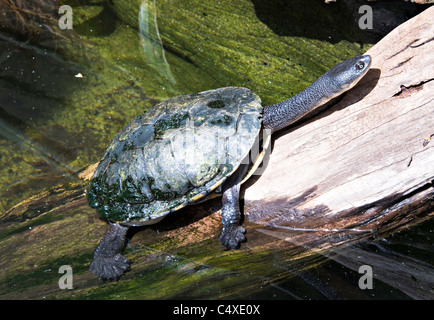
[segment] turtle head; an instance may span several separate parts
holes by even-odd
[[[368,55],[364,55],[362,56],[358,55],[342,62],[338,64],[323,75],[322,77],[325,77],[330,86],[329,90],[333,91],[332,95],[336,96],[350,89],[355,86],[362,77],[366,74],[370,67],[371,63],[371,57]]]
[[[370,67],[371,63],[371,58],[368,54],[363,56],[357,55],[338,64],[318,78],[313,84],[295,96],[287,100],[274,105],[264,107],[264,114],[263,121],[264,127],[270,129],[274,132],[284,128],[298,120],[308,113],[347,91],[356,85],[361,78],[366,74]]]

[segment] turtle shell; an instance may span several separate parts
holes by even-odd
[[[149,224],[154,223],[170,212],[196,202],[211,193],[248,158],[249,152],[255,142],[261,128],[262,108],[260,98],[249,89],[237,87],[227,87],[218,89],[175,97],[160,103],[150,110],[131,121],[114,139],[108,147],[93,176],[88,194],[88,199],[91,206],[97,208],[102,218],[131,225]]]

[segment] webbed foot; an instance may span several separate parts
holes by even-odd
[[[113,256],[99,257],[95,257],[89,267],[90,271],[96,275],[101,279],[113,280],[117,279],[127,271],[130,267],[130,261],[119,253]]]
[[[243,227],[237,224],[229,224],[223,226],[223,229],[219,239],[223,246],[227,248],[228,250],[237,249],[240,247],[240,243],[245,241],[246,239],[244,235],[246,231]]]
[[[109,228],[100,243],[95,250],[93,260],[89,267],[90,271],[96,275],[101,279],[116,280],[129,269],[130,261],[121,254],[122,251],[125,245],[126,235],[128,228],[115,223],[109,223]]]

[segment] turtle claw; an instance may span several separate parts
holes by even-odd
[[[99,277],[99,279],[116,280],[127,271],[129,270],[130,266],[130,261],[119,253],[114,256],[110,257],[109,256],[103,257],[96,257],[92,262],[89,267],[90,271]]]
[[[228,250],[237,249],[240,247],[240,243],[245,241],[246,239],[244,235],[246,231],[243,227],[236,224],[230,224],[222,227],[224,228],[223,229],[219,239],[223,246],[227,248]]]

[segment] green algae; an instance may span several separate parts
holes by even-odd
[[[88,268],[88,261],[92,258],[92,253],[90,252],[85,254],[72,256],[65,256],[55,259],[46,259],[39,261],[38,265],[34,265],[33,268],[12,274],[10,274],[2,279],[5,285],[0,285],[0,297],[11,297],[22,292],[32,292],[36,295],[31,298],[39,299],[46,298],[42,295],[37,295],[38,291],[42,288],[48,286],[55,290],[58,290],[61,294],[61,290],[58,286],[58,282],[62,274],[58,272],[59,268],[64,265],[70,265],[72,260],[74,262],[72,266],[74,273],[80,273],[85,272]]]
[[[58,198],[58,205],[38,215],[31,216],[27,219],[11,219],[0,225],[0,255],[5,258],[0,261],[0,299],[211,299],[241,299],[252,298],[291,299],[307,293],[302,287],[310,288],[309,277],[298,277],[305,272],[320,267],[326,260],[323,255],[301,248],[288,250],[283,243],[276,242],[270,246],[265,245],[255,234],[255,226],[250,223],[246,225],[249,241],[236,251],[223,251],[218,240],[220,229],[217,225],[204,236],[197,230],[179,228],[168,232],[166,227],[179,225],[179,218],[173,213],[166,225],[143,229],[135,234],[124,254],[132,263],[131,271],[127,272],[119,281],[101,282],[88,269],[93,251],[107,227],[87,205],[84,194],[79,195],[66,189],[56,191]],[[71,266],[73,273],[73,289],[60,289],[58,283],[63,274],[58,271],[62,265]],[[35,210],[42,208],[52,195],[43,194],[38,198],[23,205],[22,211],[31,204]],[[198,233],[199,241],[185,242],[185,233]],[[312,293],[304,298],[323,297],[311,288]],[[184,210],[183,215],[194,215],[194,210]],[[336,283],[330,283],[326,287],[333,291]],[[213,219],[219,220],[217,212]]]
[[[270,262],[277,260],[283,263],[282,256],[276,258],[277,252],[271,254],[263,250],[255,251],[247,249],[236,251],[223,251],[217,237],[221,228],[217,228],[207,238],[185,245],[183,237],[173,233],[169,236],[156,230],[146,229],[136,234],[124,255],[133,262],[131,270],[117,282],[102,283],[88,269],[94,249],[107,228],[106,224],[98,218],[96,212],[88,207],[84,195],[77,192],[80,185],[66,189],[56,188],[57,205],[50,209],[44,208],[46,202],[52,197],[54,193],[45,193],[16,209],[21,212],[40,209],[40,213],[33,216],[29,214],[26,219],[9,219],[0,226],[0,254],[5,258],[0,263],[0,299],[153,299],[188,298],[242,298],[246,292],[257,295],[265,286],[275,294],[282,294],[274,285],[285,275],[291,277],[289,273],[280,271],[277,279],[274,275],[276,269],[270,267]],[[58,271],[61,265],[71,266],[73,271],[73,290],[63,290],[59,288],[58,281],[62,275]]]
[[[163,136],[164,134],[167,130],[180,128],[183,123],[187,120],[189,116],[188,112],[179,112],[181,113],[176,113],[170,116],[168,119],[164,118],[157,120],[154,125],[155,135],[157,137]]]
[[[255,6],[249,1],[221,1],[217,4],[211,1],[180,1],[157,1],[157,13],[160,33],[166,50],[179,56],[202,69],[208,71],[222,86],[229,85],[246,86],[260,95],[265,103],[277,102],[302,90],[336,63],[350,56],[363,53],[366,49],[352,39],[360,39],[354,36],[354,22],[350,19],[342,19],[342,8],[337,12],[334,7],[309,3],[313,7],[319,7],[313,15],[316,23],[300,25],[301,19],[294,20],[297,12],[310,5],[302,1],[285,13],[296,12],[280,22],[286,31],[294,26],[299,30],[303,28],[305,37],[302,32],[296,32],[297,36],[277,34],[272,27],[258,21],[259,16],[273,14],[273,10],[279,10],[276,4],[268,6]],[[121,19],[132,26],[137,27],[137,8],[140,1],[115,0],[113,4],[114,10]],[[323,36],[311,38],[318,26],[323,30],[325,25],[329,24],[329,34],[335,34],[330,29],[337,28],[335,21],[345,20],[348,28],[339,25],[339,41],[328,42]]]

